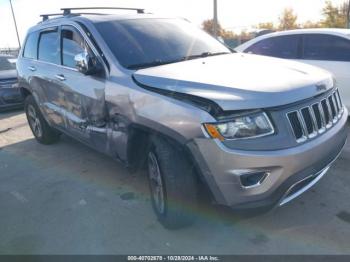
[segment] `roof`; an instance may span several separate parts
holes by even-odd
[[[252,39],[246,42],[235,48],[236,51],[241,52],[253,44],[262,40],[268,38],[286,35],[307,34],[326,34],[339,36],[345,38],[350,39],[350,29],[328,28],[316,28],[312,29],[297,29],[293,30],[281,31],[276,32],[263,35]]]
[[[168,16],[157,16],[153,14],[145,13],[137,13],[139,14],[133,13],[112,14],[104,13],[73,13],[69,15],[58,15],[46,20],[42,21],[30,28],[28,32],[32,32],[40,29],[44,26],[50,26],[50,25],[54,26],[58,23],[70,21],[79,21],[88,20],[92,22],[92,23],[96,23],[108,21],[116,21],[140,19],[159,18],[159,19],[164,18],[171,18]]]
[[[299,29],[283,31],[273,33],[279,35],[286,34],[290,34],[309,33],[322,33],[337,34],[350,35],[350,29],[332,28],[312,28],[308,29]]]

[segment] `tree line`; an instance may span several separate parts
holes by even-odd
[[[331,1],[327,0],[322,10],[322,19],[318,21],[307,21],[304,23],[298,23],[298,16],[292,8],[288,8],[284,9],[279,18],[277,24],[270,21],[260,23],[254,26],[255,30],[260,30],[264,29],[274,31],[290,30],[294,29],[307,28],[348,28],[350,23],[349,18],[350,7],[349,4],[350,1],[347,1],[340,5],[334,5]],[[231,31],[223,29],[219,23],[218,27],[218,36],[219,36],[225,39],[233,39],[238,38],[242,40],[251,36],[247,31],[243,31],[238,35]],[[213,20],[209,19],[202,22],[202,28],[210,34],[214,35],[213,28]]]

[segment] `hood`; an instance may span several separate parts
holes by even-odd
[[[2,80],[13,79],[17,79],[17,71],[15,70],[2,70],[4,71],[0,71],[0,81]]]
[[[264,108],[274,107],[292,103],[318,95],[333,87],[333,82],[332,75],[326,71],[315,67],[304,64],[281,59],[245,54],[228,54],[186,61],[139,70],[135,72],[133,76],[136,82],[160,91],[168,91],[195,96],[211,100],[217,104],[224,110],[238,110]]]

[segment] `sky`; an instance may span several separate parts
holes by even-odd
[[[163,15],[186,18],[195,24],[200,26],[203,20],[212,18],[213,14],[213,0],[45,0],[12,0],[14,10],[16,17],[21,41],[22,42],[29,27],[40,21],[39,15],[45,13],[57,13],[63,7],[105,6],[134,7],[145,8],[147,12]],[[219,21],[223,28],[236,31],[244,29],[248,29],[261,22],[272,22],[277,23],[279,16],[284,8],[293,8],[298,15],[298,22],[302,23],[309,20],[316,21],[321,18],[322,8],[327,0],[217,0]],[[0,48],[14,47],[18,46],[15,30],[10,7],[9,0],[0,0]],[[335,4],[340,4],[346,0],[331,0]]]

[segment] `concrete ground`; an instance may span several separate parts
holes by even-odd
[[[174,231],[165,230],[156,220],[150,205],[146,179],[141,175],[132,175],[118,163],[64,136],[59,143],[51,146],[40,145],[34,139],[26,123],[25,115],[20,112],[0,114],[0,254],[350,254],[350,147],[349,143],[328,174],[312,189],[288,205],[256,217],[244,218],[218,211],[211,205],[204,205],[198,213],[198,220],[194,226],[182,230]]]

